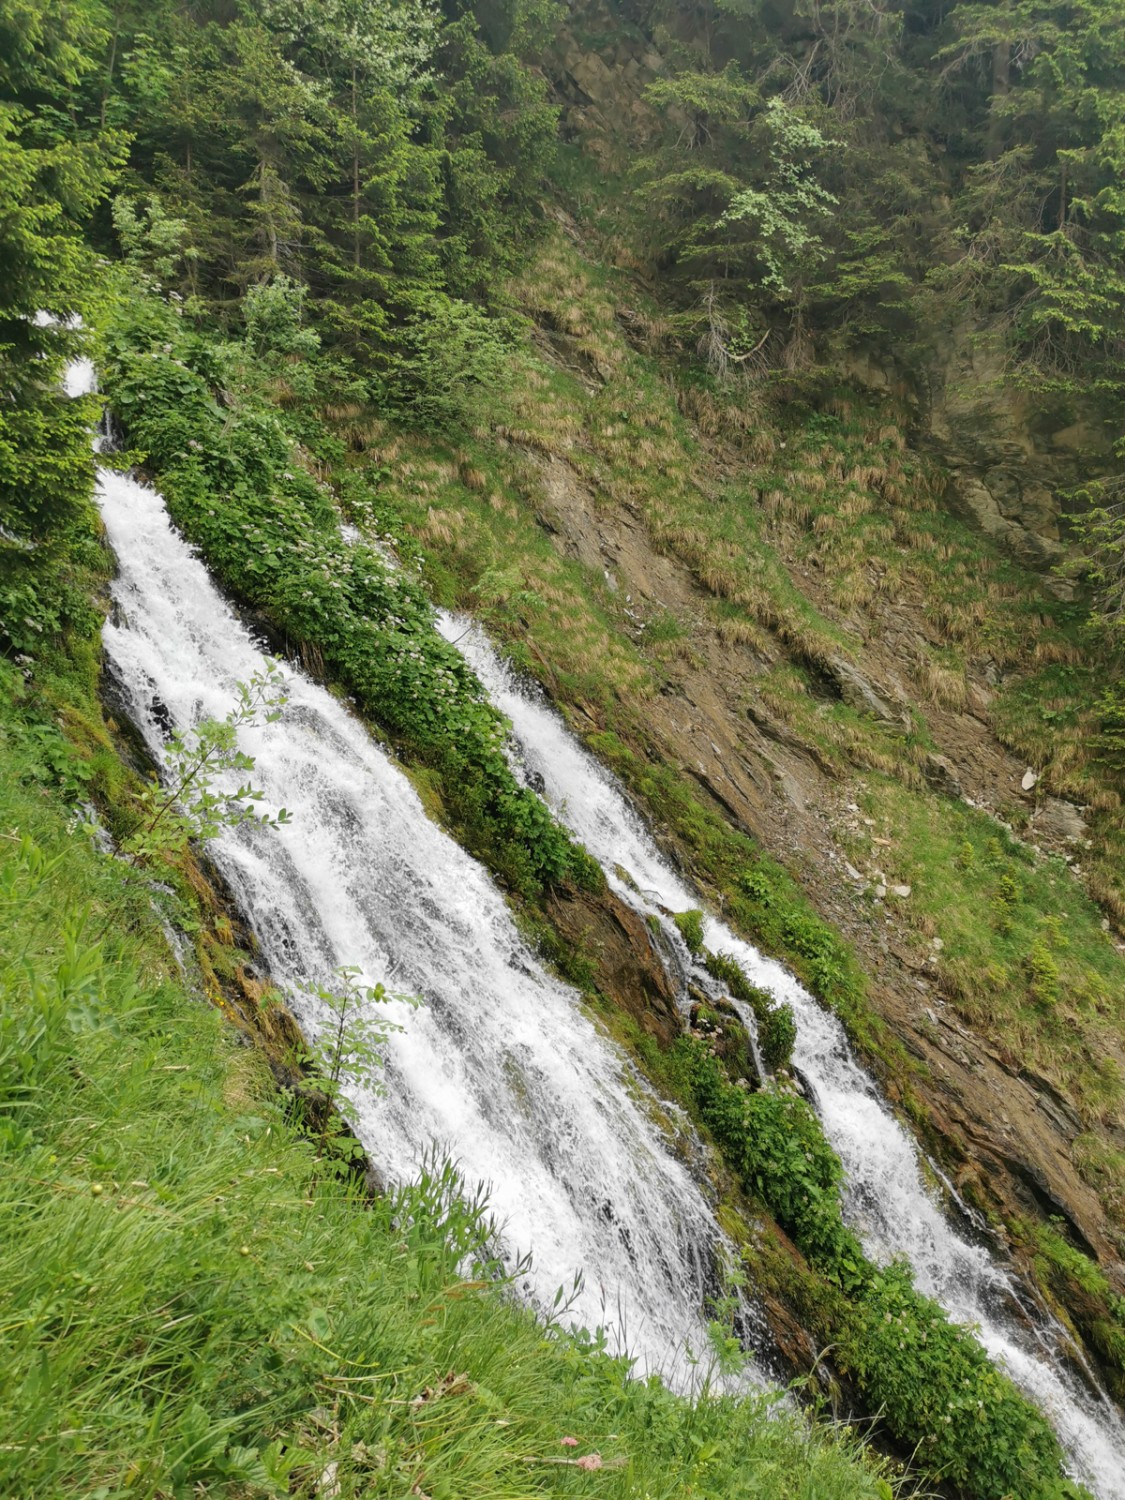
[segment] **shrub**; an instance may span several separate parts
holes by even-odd
[[[673,920],[692,956],[698,956],[703,948],[704,939],[703,914],[701,910],[693,909],[674,915]]]
[[[789,1065],[797,1034],[797,1029],[792,1006],[782,1003],[769,1011],[760,1027],[759,1038],[763,1064],[770,1072],[775,1072]]]
[[[1041,939],[1034,942],[1023,964],[1032,998],[1043,1005],[1053,1005],[1058,1001],[1060,973],[1058,966],[1045,941]]]
[[[983,1500],[1066,1492],[1051,1490],[1062,1481],[1060,1447],[1047,1421],[992,1364],[973,1334],[951,1323],[938,1304],[916,1291],[908,1264],[875,1268],[842,1220],[839,1197],[842,1170],[812,1111],[801,1099],[770,1089],[751,1094],[731,1083],[702,1043],[685,1039],[680,1044],[697,1109],[725,1156],[750,1191],[766,1205],[813,1265],[844,1289],[855,1315],[841,1318],[835,1332],[840,1363],[857,1380],[869,1408],[880,1410],[883,1423],[898,1442],[915,1450],[916,1461],[932,1477],[947,1480]]]

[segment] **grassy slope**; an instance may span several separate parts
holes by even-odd
[[[1081,1123],[1070,1152],[1076,1170],[1097,1192],[1114,1232],[1125,1239],[1120,1179],[1122,964],[1102,912],[1116,918],[1122,807],[1116,780],[1089,747],[1097,667],[1086,659],[1077,610],[1044,596],[1040,585],[942,510],[940,473],[908,449],[890,417],[848,407],[782,429],[777,418],[678,384],[660,351],[660,319],[630,276],[592,263],[567,235],[558,234],[513,288],[514,301],[535,320],[536,334],[517,359],[504,404],[458,441],[427,442],[361,423],[345,435],[363,465],[371,452],[391,464],[383,499],[419,542],[431,585],[444,600],[474,609],[580,725],[605,727],[590,738],[675,840],[697,879],[753,937],[785,958],[840,1010],[865,1053],[909,1086],[912,1063],[865,1001],[862,976],[846,945],[811,921],[798,866],[780,871],[700,798],[683,772],[649,761],[646,709],[701,631],[766,648],[754,691],[856,794],[885,844],[874,852],[892,880],[914,887],[902,928],[956,1010],[1001,1056],[1020,1057],[1071,1102]],[[1040,859],[991,818],[926,787],[920,767],[934,745],[927,716],[968,708],[990,718],[995,735],[1042,769],[1044,788],[1088,802],[1093,845],[1084,856],[1087,891],[1057,859]],[[641,518],[658,547],[687,565],[704,596],[700,614],[636,614],[599,571],[563,555],[540,522],[544,462],[561,456],[602,504]],[[883,601],[917,600],[927,623],[911,673],[911,728],[887,727],[816,691],[817,663],[832,652],[862,660],[865,635],[878,635]],[[1121,1366],[1118,1302],[1103,1288],[1091,1304],[1077,1277],[1033,1258],[1042,1288],[1080,1320],[1112,1376]],[[851,828],[839,827],[839,848],[860,863]],[[981,673],[989,660],[1005,674],[998,694]],[[816,573],[825,581],[810,598],[793,581]],[[882,931],[879,907],[857,916]],[[1060,697],[1036,697],[1048,676]],[[1017,1243],[1028,1243],[1026,1226],[1010,1224]],[[1022,809],[1001,807],[1017,830]]]
[[[873,772],[871,797],[900,844],[902,873],[927,871],[918,908],[943,912],[944,969],[957,999],[959,964],[976,962],[990,930],[977,881],[940,852],[973,836],[980,845],[999,844],[986,857],[994,884],[1006,872],[1020,888],[1022,952],[998,953],[989,1008],[969,1005],[969,1018],[1004,1046],[1034,1047],[1035,1060],[1094,1120],[1117,1113],[1123,1097],[1120,1075],[1106,1060],[1106,1040],[1121,1022],[1120,961],[1101,926],[1101,913],[1068,876],[1047,866],[1028,893],[1026,853],[981,815],[926,790],[919,767],[932,744],[924,721],[928,703],[965,701],[971,689],[964,659],[987,652],[1008,665],[1076,651],[1068,612],[1043,600],[1033,584],[940,510],[920,460],[903,454],[895,427],[829,420],[826,431],[780,435],[763,413],[745,439],[764,459],[734,483],[717,471],[653,361],[631,349],[617,324],[609,274],[587,263],[560,237],[514,292],[524,308],[570,328],[568,359],[595,362],[610,378],[594,386],[531,347],[514,373],[500,448],[483,435],[451,447],[373,438],[378,452],[395,460],[390,495],[431,561],[431,578],[447,598],[483,610],[496,632],[510,632],[517,655],[563,703],[594,709],[607,725],[643,746],[644,707],[691,629],[710,628],[734,640],[768,639],[789,649],[755,679],[754,690],[841,776]],[[559,556],[535,518],[542,477],[522,451],[564,456],[607,504],[640,509],[657,544],[687,564],[710,597],[703,621],[662,618],[645,637],[596,572]],[[839,652],[862,660],[863,603],[911,592],[936,616],[949,643],[918,662],[913,732],[881,726],[840,701],[826,704],[810,691],[810,663]],[[1043,997],[1027,967],[1037,940],[1062,952],[1050,922],[1066,917],[1057,1016],[1067,1021],[1068,1035],[1043,1024]],[[796,588],[781,559],[782,549],[798,557],[814,548],[834,599],[852,612],[829,620]],[[707,392],[694,392],[685,403],[727,432],[746,416],[724,412]],[[1099,770],[1090,759],[1081,774],[1093,781]],[[1008,696],[1028,691],[1022,677]]]
[[[626,1381],[624,1365],[547,1331],[492,1286],[463,1279],[459,1253],[474,1235],[473,1214],[444,1206],[441,1174],[397,1203],[365,1200],[331,1178],[316,1180],[312,1150],[283,1119],[267,1067],[176,974],[145,887],[68,823],[44,749],[53,731],[21,698],[16,675],[3,666],[0,728],[0,900],[6,939],[0,966],[0,1348],[0,1492],[14,1496],[312,1494],[333,1462],[342,1496],[516,1497],[535,1494],[853,1496],[890,1494],[849,1443],[790,1418],[768,1417],[760,1400],[675,1400],[658,1386]],[[608,1466],[595,1476],[560,1461],[598,1451]]]

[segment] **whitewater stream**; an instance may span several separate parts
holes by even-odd
[[[915,1143],[882,1100],[872,1080],[853,1057],[841,1025],[781,965],[758,952],[712,915],[705,915],[704,937],[707,948],[735,956],[751,982],[792,1006],[798,1029],[793,1061],[812,1091],[812,1101],[845,1171],[844,1216],[877,1263],[902,1253],[913,1263],[918,1287],[936,1299],[957,1322],[978,1326],[982,1344],[1054,1423],[1075,1471],[1103,1500],[1125,1498],[1125,1426],[1109,1401],[1094,1398],[1058,1360],[1063,1331],[1045,1320],[1034,1333],[1011,1314],[1019,1290],[983,1247],[961,1237],[925,1184]],[[702,900],[674,872],[614,778],[581,745],[536,689],[525,686],[508,670],[479,628],[466,619],[442,614],[439,626],[470,663],[497,707],[512,721],[516,763],[541,791],[554,812],[601,864],[615,892],[645,915],[702,908]]]
[[[484,1183],[508,1261],[532,1254],[521,1290],[540,1309],[583,1273],[567,1317],[579,1327],[606,1327],[610,1343],[685,1389],[696,1371],[685,1347],[706,1355],[706,1301],[714,1291],[723,1237],[700,1190],[649,1114],[654,1095],[585,1015],[577,993],[544,971],[517,932],[508,909],[487,873],[428,818],[410,782],[341,702],[296,670],[285,670],[289,700],[278,722],[240,731],[240,746],[257,761],[251,778],[270,810],[286,807],[293,821],[277,828],[248,825],[223,832],[210,848],[256,936],[272,977],[284,987],[328,979],[336,965],[358,965],[362,983],[421,998],[420,1009],[393,1002],[387,1015],[405,1028],[388,1043],[383,1097],[353,1090],[349,1118],[376,1168],[390,1181],[408,1181],[434,1146],[454,1159],[470,1184]],[[162,759],[169,724],[186,731],[205,717],[223,718],[234,704],[236,685],[265,670],[269,661],[171,524],[159,495],[130,477],[105,471],[99,481],[99,506],[120,568],[104,640],[111,669],[154,758]],[[325,1021],[316,1000],[289,993],[306,1035]]]
[[[240,731],[267,809],[287,808],[293,821],[276,829],[250,825],[221,833],[211,850],[306,1034],[315,1034],[326,1017],[301,984],[328,981],[336,966],[355,965],[362,982],[420,998],[421,1008],[392,1003],[386,1014],[405,1028],[388,1041],[383,1095],[353,1091],[349,1118],[376,1169],[391,1181],[408,1181],[436,1148],[455,1160],[470,1184],[484,1183],[509,1262],[532,1256],[520,1275],[523,1295],[546,1311],[563,1287],[575,1325],[607,1328],[609,1342],[684,1390],[698,1377],[691,1351],[706,1351],[706,1308],[728,1249],[707,1201],[654,1119],[669,1110],[593,1025],[574,991],[546,972],[524,942],[487,872],[429,820],[409,780],[340,701],[294,668],[285,669],[287,703],[279,722]],[[708,914],[705,943],[738,959],[751,981],[793,1006],[799,1032],[793,1057],[846,1172],[845,1214],[876,1261],[908,1255],[920,1285],[958,1321],[978,1327],[982,1343],[1056,1425],[1074,1470],[1102,1500],[1125,1500],[1125,1429],[1113,1407],[1081,1386],[1054,1352],[1062,1332],[1041,1317],[1035,1332],[1011,1314],[1019,1291],[986,1251],[957,1232],[925,1185],[916,1147],[852,1056],[840,1025],[782,968]],[[267,670],[271,660],[214,586],[204,565],[173,528],[159,494],[130,477],[104,470],[97,497],[119,570],[104,641],[113,674],[154,759],[163,761],[169,726],[182,730],[231,711],[238,685]],[[618,895],[649,916],[701,907],[699,897],[676,875],[613,777],[583,749],[539,693],[516,681],[472,622],[443,615],[441,623],[513,725],[516,763],[599,862]],[[83,360],[67,373],[71,395],[93,388],[93,369]]]

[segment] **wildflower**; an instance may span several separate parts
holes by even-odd
[[[561,1446],[568,1447],[573,1447],[578,1446],[578,1438],[571,1436],[564,1436],[559,1440]]]
[[[593,1472],[601,1469],[603,1465],[603,1461],[599,1453],[593,1453],[584,1456],[576,1460],[576,1467],[588,1472]]]

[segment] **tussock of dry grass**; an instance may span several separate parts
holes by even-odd
[[[969,687],[964,669],[951,667],[932,660],[926,660],[918,668],[915,675],[920,688],[930,702],[959,713],[965,712],[969,701]]]

